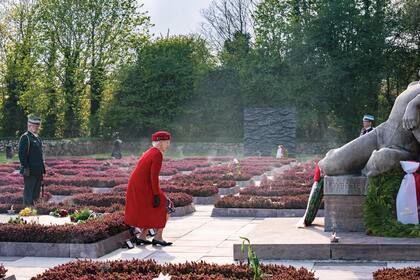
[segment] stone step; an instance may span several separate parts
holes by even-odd
[[[347,232],[338,234],[339,242],[334,244],[330,242],[331,233],[325,232],[324,231],[322,218],[316,218],[313,226],[301,229],[296,228],[297,218],[268,218],[258,225],[247,237],[250,237],[252,247],[260,259],[273,260],[359,260],[371,261],[375,260],[384,261],[413,261],[420,260],[420,239],[410,238],[390,238],[369,236],[362,232]],[[236,242],[233,246],[234,256],[234,260],[244,260],[247,256],[241,252],[241,244]]]

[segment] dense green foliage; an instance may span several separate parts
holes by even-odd
[[[369,183],[368,192],[364,207],[364,221],[368,234],[377,236],[394,237],[420,237],[420,225],[404,224],[397,221],[396,216],[396,197],[404,175],[401,169],[397,169],[375,177],[369,178]]]
[[[196,85],[208,65],[210,56],[203,40],[187,37],[174,37],[156,40],[152,43],[146,43],[138,49],[138,58],[134,66],[127,70],[113,101],[105,118],[105,126],[109,126],[111,130],[117,128],[124,134],[129,136],[142,135],[149,135],[154,129],[170,129],[170,122],[181,114],[183,105],[193,97]]]
[[[298,137],[305,139],[318,139],[332,136],[347,141],[358,134],[362,114],[369,113],[377,116],[378,122],[386,120],[395,99],[415,77],[420,64],[420,2],[416,0],[393,1],[389,0],[318,0],[262,0],[251,10],[243,10],[239,19],[228,19],[238,13],[226,11],[221,21],[207,24],[209,33],[230,28],[223,44],[215,50],[208,48],[216,42],[208,42],[195,35],[151,39],[149,32],[150,21],[137,0],[94,0],[72,1],[56,0],[14,1],[0,16],[0,104],[2,112],[0,119],[0,136],[14,137],[25,129],[25,115],[35,112],[44,118],[43,137],[111,136],[115,131],[132,138],[147,136],[154,130],[168,129],[179,138],[207,140],[241,140],[243,135],[242,114],[244,107],[271,107],[296,106],[298,113]],[[208,16],[217,17],[217,9],[213,8]],[[226,9],[234,9],[235,2],[230,1]],[[243,7],[251,7],[248,0],[243,0]]]

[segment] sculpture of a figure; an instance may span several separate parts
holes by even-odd
[[[375,176],[399,166],[400,160],[418,160],[420,148],[420,122],[419,118],[420,102],[420,82],[413,82],[396,99],[388,120],[378,126],[375,130],[356,139],[337,149],[330,150],[326,155],[319,163],[320,168],[323,174],[331,176],[362,173],[367,176]]]
[[[331,176],[355,174],[362,173],[367,176],[375,176],[399,166],[401,160],[419,160],[420,142],[420,122],[419,118],[420,104],[420,81],[411,83],[396,99],[388,119],[377,127],[372,131],[359,137],[337,149],[330,150],[322,160],[318,164],[314,178],[315,182],[310,194],[306,211],[303,218],[297,224],[298,227],[303,227],[311,225],[315,217],[322,198],[323,180],[320,180],[320,173]]]

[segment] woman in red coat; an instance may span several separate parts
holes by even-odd
[[[171,136],[168,132],[160,131],[152,135],[153,147],[147,150],[141,157],[129,179],[127,192],[126,195],[125,216],[124,220],[126,224],[133,227],[137,227],[142,229],[141,235],[137,239],[137,244],[151,244],[155,245],[168,246],[172,244],[163,240],[162,234],[169,216],[167,208],[167,199],[159,185],[159,176],[162,164],[164,152],[169,148]],[[152,241],[147,240],[147,234],[149,229],[157,229],[156,235]]]

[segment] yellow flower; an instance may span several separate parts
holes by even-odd
[[[38,212],[34,209],[27,207],[23,209],[19,212],[20,217],[21,216],[27,216],[36,215],[37,213]]]

